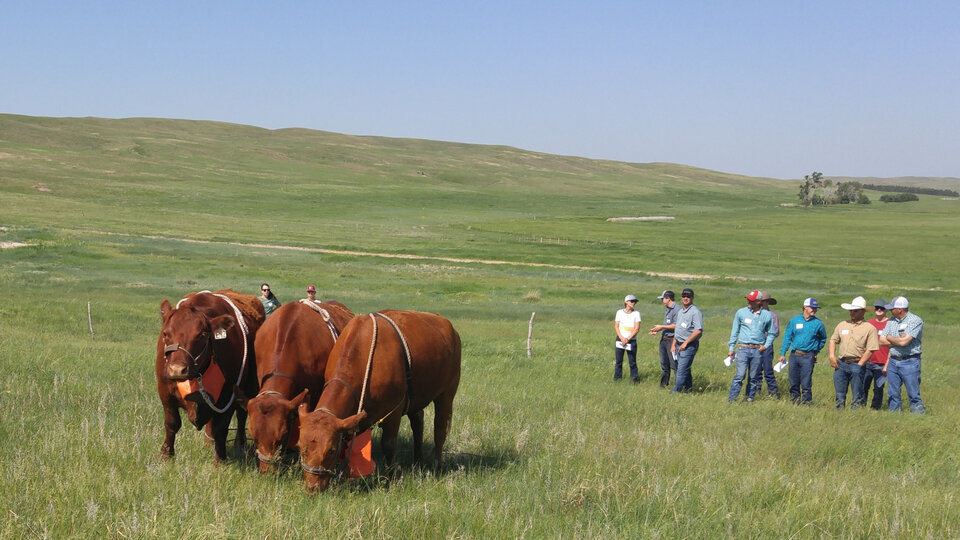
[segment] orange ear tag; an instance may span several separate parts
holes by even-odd
[[[218,401],[224,385],[225,381],[224,375],[216,363],[211,364],[203,375],[202,379],[204,390],[210,395],[211,399],[215,404]],[[186,398],[186,396],[199,390],[199,385],[196,379],[192,379],[184,381],[177,381],[178,392],[182,398]]]
[[[374,472],[376,465],[372,457],[372,443],[371,430],[369,429],[361,433],[357,434],[353,443],[352,451],[349,461],[349,478],[357,478],[366,476]]]

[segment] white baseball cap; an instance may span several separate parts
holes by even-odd
[[[909,308],[909,303],[907,299],[903,296],[896,296],[891,302],[892,308],[901,309],[905,309]]]

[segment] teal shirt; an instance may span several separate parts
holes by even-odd
[[[789,350],[797,350],[818,353],[826,345],[827,337],[825,327],[817,317],[813,316],[808,320],[801,314],[791,318],[785,328],[780,356],[785,356]]]
[[[268,299],[262,296],[258,296],[263,305],[265,311],[265,315],[270,315],[274,311],[281,305],[278,299],[275,297]]]

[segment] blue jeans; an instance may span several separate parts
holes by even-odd
[[[753,399],[757,390],[757,386],[756,382],[760,377],[761,350],[757,349],[739,346],[736,352],[736,371],[730,387],[728,401],[733,401],[739,396],[745,378],[747,378],[747,384],[746,395],[747,399]],[[749,371],[749,379],[747,377]]]
[[[699,341],[687,344],[687,348],[681,351],[679,342],[677,349],[677,369],[675,386],[671,392],[686,392],[692,390],[692,382],[691,367],[699,346]]]
[[[799,355],[792,352],[789,358],[788,372],[790,384],[790,388],[791,400],[795,403],[809,404],[812,400],[812,376],[814,365],[814,356],[812,353],[803,355]]]
[[[671,339],[667,339],[661,339],[659,346],[659,353],[661,372],[660,386],[665,387],[669,386],[671,371],[677,372],[677,362],[672,353],[671,348]]]
[[[774,396],[778,395],[779,391],[775,373],[773,369],[774,362],[773,361],[775,351],[772,347],[761,352],[760,369],[756,377],[753,381],[758,393],[761,391],[763,381],[766,381],[769,395]]]
[[[856,410],[860,405],[858,398],[862,392],[863,372],[864,368],[855,362],[847,362],[838,359],[838,367],[834,373],[834,380],[836,396],[836,408],[841,409],[845,407],[848,383],[851,391],[851,408]]]
[[[634,382],[638,380],[638,372],[636,359],[637,349],[637,344],[636,340],[632,340],[627,344],[631,349],[626,351],[630,370],[631,378]],[[617,347],[615,347],[615,359],[614,380],[618,380],[622,378],[622,371],[623,357],[625,349]]]
[[[870,392],[871,386],[873,389],[873,398],[870,405],[871,409],[880,409],[882,406],[885,381],[885,376],[883,373],[883,365],[869,362],[864,366],[863,375],[863,381],[861,389],[861,393],[858,400],[861,405],[865,405]]]
[[[897,360],[891,356],[887,366],[887,387],[890,411],[901,411],[901,384],[905,387],[911,412],[924,413],[925,409],[920,396],[920,357],[903,360]]]

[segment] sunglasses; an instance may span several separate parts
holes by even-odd
[[[262,288],[261,290],[264,292],[268,292],[271,290],[268,288]]]

